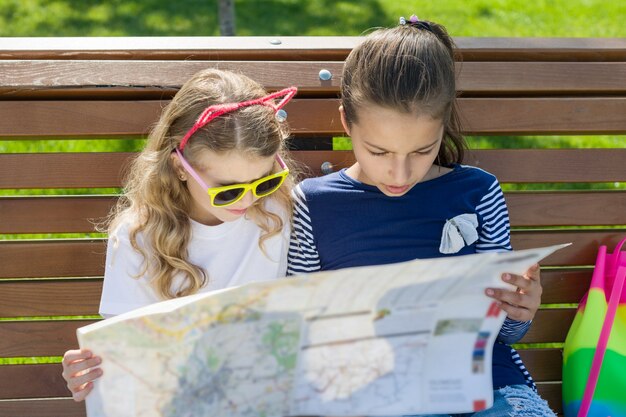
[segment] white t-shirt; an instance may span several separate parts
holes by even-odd
[[[262,230],[252,221],[243,216],[237,220],[214,226],[207,226],[191,220],[191,239],[188,247],[189,261],[205,270],[208,276],[208,283],[198,292],[207,292],[257,281],[271,280],[285,276],[290,231],[289,220],[283,210],[275,208],[276,204],[269,200],[268,209],[280,215],[285,225],[282,232],[264,241],[265,254],[258,245]],[[129,226],[133,223],[133,218],[128,218],[119,225],[109,237],[107,251],[104,281],[99,312],[104,317],[109,317],[127,312],[162,300],[153,289],[146,275],[136,278],[143,266],[143,257],[131,247],[129,236]],[[137,241],[139,245],[143,244],[142,234],[138,234]],[[174,289],[180,284],[182,276],[174,282]]]

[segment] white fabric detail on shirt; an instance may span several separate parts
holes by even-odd
[[[477,215],[473,213],[466,213],[447,220],[443,228],[442,237],[439,249],[440,252],[446,254],[458,253],[464,246],[471,244],[478,240],[478,235],[477,230],[478,224]]]

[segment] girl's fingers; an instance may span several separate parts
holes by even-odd
[[[525,277],[533,281],[540,282],[540,268],[539,264],[535,264],[529,268],[526,272]]]
[[[83,372],[90,368],[97,366],[101,363],[101,357],[92,357],[89,359],[76,361],[66,365],[64,361],[63,366],[63,377],[68,381]]]
[[[83,359],[87,359],[93,356],[92,351],[85,349],[79,349],[75,350],[69,350],[65,353],[62,361],[63,365],[70,365],[72,362]]]
[[[490,288],[485,291],[486,295],[497,300],[504,304],[508,304],[516,306],[529,307],[531,306],[524,305],[528,303],[528,296],[522,293],[502,289],[494,288]]]
[[[502,275],[502,280],[513,285],[517,287],[522,291],[526,293],[540,287],[540,285],[538,281],[529,278],[525,276],[515,275],[506,273]]]
[[[84,401],[85,397],[92,391],[93,387],[93,383],[89,382],[81,389],[73,393],[72,398],[77,402]]]
[[[486,295],[498,301],[500,308],[506,312],[508,317],[514,320],[523,321],[532,320],[540,304],[540,297],[503,289],[488,289],[485,291]]]
[[[506,312],[507,316],[511,319],[525,322],[531,320],[534,316],[531,311],[523,307],[510,305],[510,304],[503,303],[499,305],[502,310]]]
[[[96,379],[102,375],[102,370],[99,368],[95,368],[84,374],[70,378],[67,384],[69,390],[73,393],[77,393],[80,391],[84,390],[85,384],[89,383]]]

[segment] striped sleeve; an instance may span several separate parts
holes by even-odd
[[[293,225],[288,254],[288,260],[287,275],[296,275],[310,273],[320,270],[321,266],[319,256],[314,239],[310,215],[305,196],[299,184],[292,192],[292,197],[294,202]]]
[[[494,251],[499,252],[512,250],[510,239],[510,227],[508,211],[502,190],[497,180],[493,181],[486,194],[479,203],[476,209],[477,213],[483,220],[483,224],[476,247],[478,252],[490,252]],[[531,321],[524,322],[511,319],[507,317],[498,336],[498,341],[508,344],[516,343],[524,336],[530,327]]]
[[[515,349],[511,347],[511,358],[513,362],[519,369],[525,379],[526,385],[530,387],[533,391],[537,392],[537,388],[532,377],[530,373],[525,366],[519,354]]]
[[[507,316],[498,335],[497,340],[508,345],[518,342],[526,333],[531,325],[532,321],[519,321],[511,319]]]
[[[477,214],[483,219],[483,223],[476,246],[477,252],[508,251],[512,250],[510,239],[510,227],[508,211],[501,188],[496,179],[489,188],[486,195],[483,197],[476,208]]]

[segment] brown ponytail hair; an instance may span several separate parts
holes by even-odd
[[[443,26],[433,22],[421,21],[416,24],[406,23],[393,28],[378,29],[365,37],[364,41],[353,49],[346,60],[344,68],[341,89],[341,98],[346,120],[349,125],[358,121],[360,107],[373,104],[406,113],[413,113],[417,116],[426,115],[444,122],[444,137],[437,159],[439,165],[446,166],[462,162],[466,145],[460,131],[456,102],[455,67],[455,45]]]

